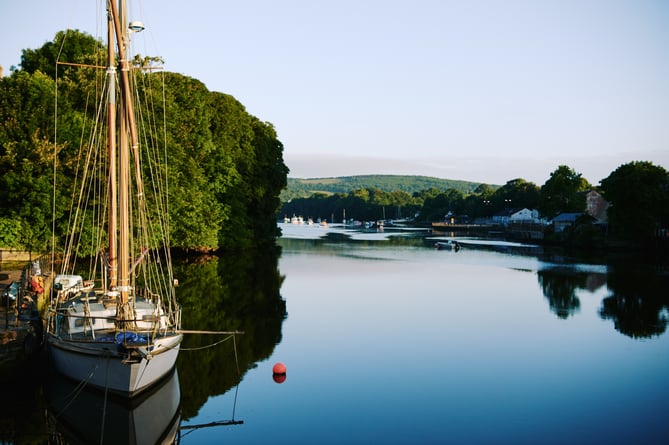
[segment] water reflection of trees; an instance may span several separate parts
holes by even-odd
[[[599,313],[603,319],[613,320],[615,329],[623,334],[633,338],[646,338],[659,335],[665,332],[669,317],[669,275],[659,273],[651,267],[644,265],[625,264],[612,267],[608,277],[608,286],[612,294],[603,300]]]
[[[210,396],[224,393],[239,383],[244,373],[258,362],[271,356],[276,345],[280,342],[282,324],[287,315],[285,302],[280,293],[280,287],[283,279],[278,270],[279,249],[275,251],[253,252],[238,252],[195,262],[182,261],[175,268],[175,276],[179,279],[178,298],[183,307],[183,329],[217,331],[244,331],[242,335],[211,348],[205,347],[223,338],[209,335],[186,335],[177,365],[179,370],[182,391],[182,413],[185,419],[194,416]]]
[[[585,288],[587,283],[587,274],[579,273],[568,269],[552,268],[538,270],[538,280],[544,295],[548,300],[551,311],[555,313],[559,318],[565,319],[575,314],[580,308],[580,301],[576,294],[576,290],[580,288]]]

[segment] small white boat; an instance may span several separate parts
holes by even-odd
[[[453,240],[448,240],[446,241],[439,241],[435,242],[434,247],[438,250],[448,250],[459,251],[461,248],[461,246],[457,241]]]

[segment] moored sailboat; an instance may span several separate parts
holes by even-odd
[[[56,277],[46,316],[46,344],[51,361],[56,370],[65,376],[107,391],[130,397],[139,394],[168,376],[174,369],[183,335],[181,331],[181,309],[176,301],[169,246],[166,181],[145,179],[145,172],[160,173],[165,167],[149,165],[154,160],[143,153],[136,123],[132,74],[144,75],[141,70],[134,70],[128,56],[130,33],[144,28],[138,21],[127,24],[125,0],[108,0],[107,5],[108,43],[106,81],[104,91],[107,129],[106,134],[94,133],[103,143],[87,143],[90,151],[83,156],[82,175],[76,178],[80,186],[72,202],[82,203],[70,212],[71,224],[61,261],[60,275]],[[76,286],[63,286],[61,277],[76,277],[82,274],[81,258],[88,264],[87,280]],[[84,259],[80,247],[85,244],[88,252],[95,252]],[[104,147],[105,155],[101,156],[95,152],[97,146]]]

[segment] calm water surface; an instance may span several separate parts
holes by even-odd
[[[181,424],[205,424],[233,413],[245,424],[197,430],[182,437],[182,443],[295,443],[492,444],[669,443],[667,416],[669,409],[669,338],[664,332],[668,314],[666,276],[651,267],[637,276],[612,275],[612,267],[525,254],[533,249],[510,244],[487,250],[480,240],[462,240],[463,248],[458,253],[431,249],[432,239],[407,232],[394,239],[394,231],[362,233],[308,226],[284,225],[283,252],[278,266],[285,279],[280,290],[288,313],[281,330],[282,337],[269,357],[247,372],[238,386],[223,395],[209,398],[196,415]],[[288,368],[286,381],[279,385],[272,380],[272,364],[282,361]]]
[[[669,315],[668,269],[636,262],[593,263],[545,253],[533,246],[460,238],[463,248],[457,252],[433,249],[437,236],[417,231],[360,232],[331,227],[283,225],[282,256],[266,252],[259,256],[241,254],[177,264],[178,297],[183,306],[185,329],[245,331],[235,339],[217,336],[186,336],[178,362],[178,374],[147,400],[129,406],[104,400],[99,393],[79,392],[80,388],[48,380],[32,392],[21,386],[28,374],[14,375],[16,394],[7,395],[0,414],[0,438],[3,443],[103,443],[124,443],[123,436],[148,443],[175,434],[181,444],[316,444],[669,444],[667,424],[669,409],[669,337],[665,332]],[[276,384],[271,373],[274,363],[283,361],[288,369],[284,383]]]

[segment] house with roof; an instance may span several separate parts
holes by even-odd
[[[511,214],[509,218],[509,223],[537,223],[540,219],[538,210],[533,210],[524,208],[519,210],[518,210]]]
[[[493,224],[504,225],[504,226],[508,225],[509,220],[511,215],[516,211],[512,209],[505,209],[503,210],[498,212],[494,214],[493,215],[491,219]]]
[[[525,208],[520,209],[516,208],[514,209],[506,209],[497,213],[492,216],[492,222],[496,224],[507,226],[512,223],[540,223],[539,211]]]
[[[585,217],[592,220],[593,218],[586,213],[582,212],[569,212],[565,213],[560,213],[549,222],[553,225],[554,231],[556,233],[562,232],[573,227]]]

